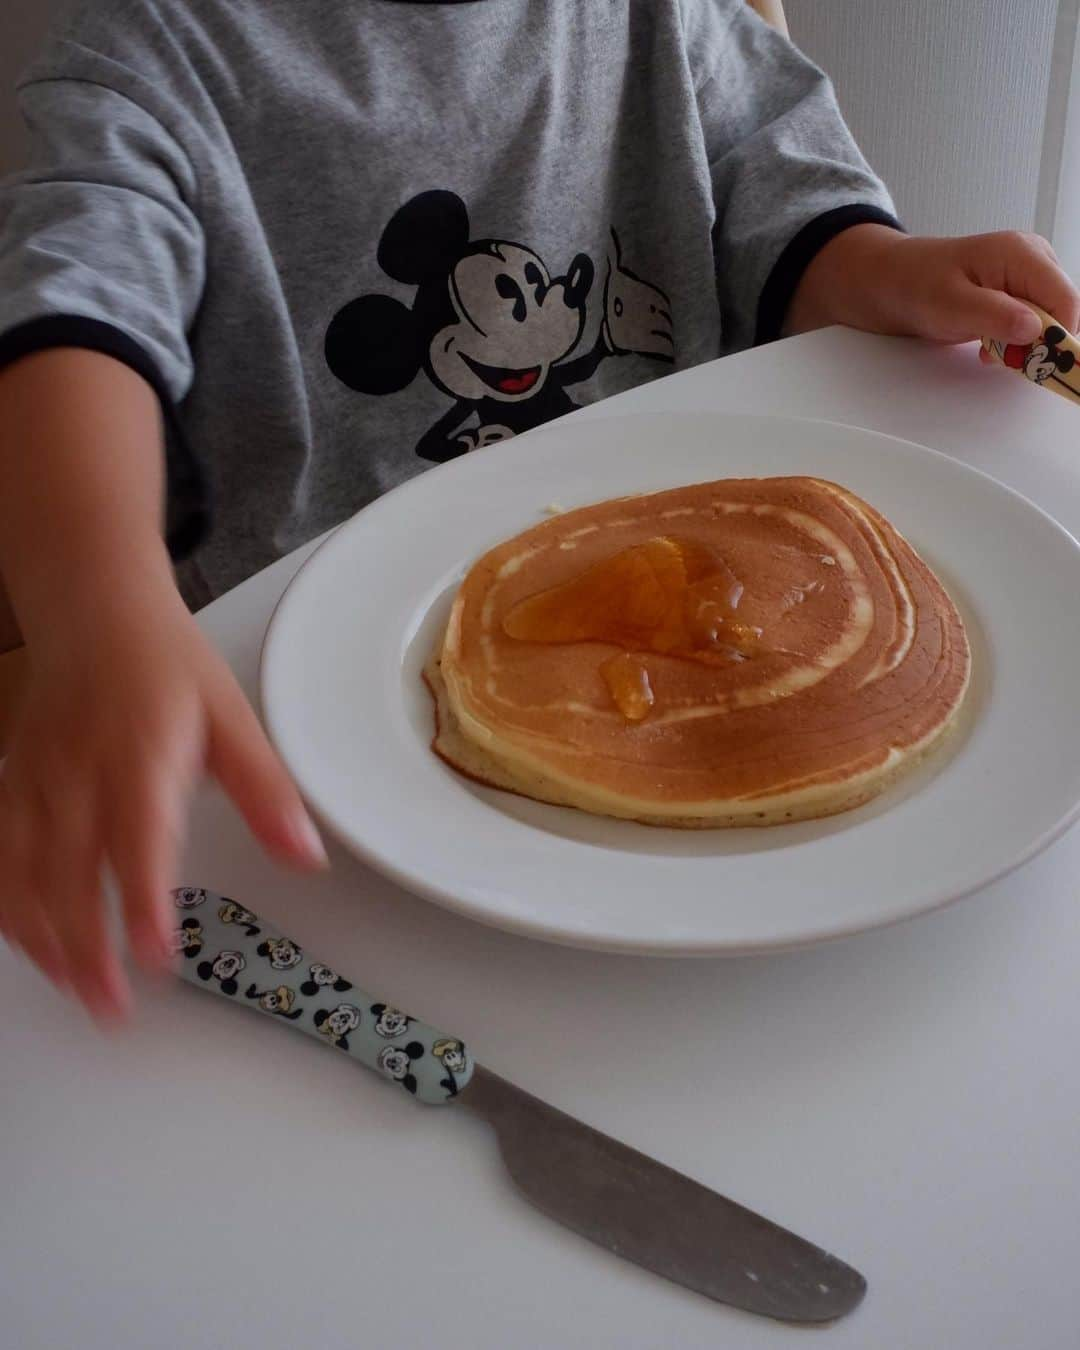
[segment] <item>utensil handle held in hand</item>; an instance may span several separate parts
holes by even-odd
[[[998,362],[1033,382],[1076,402],[1080,402],[1080,342],[1051,316],[1030,302],[1024,301],[1038,316],[1042,324],[1042,335],[1030,345],[1008,344],[984,338],[982,348]]]
[[[178,975],[195,985],[282,1020],[327,1044],[344,1051],[369,1068],[398,1083],[425,1103],[438,1104],[454,1099],[470,1080],[474,1064],[463,1043],[409,1016],[384,1001],[371,997],[326,964],[308,959],[300,947],[233,900],[201,888],[182,887],[171,894],[176,908],[175,963]]]

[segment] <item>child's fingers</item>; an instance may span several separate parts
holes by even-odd
[[[14,925],[21,908],[25,886],[26,834],[22,818],[23,814],[11,792],[7,778],[0,773],[0,878],[0,936],[15,946]]]
[[[170,887],[175,884],[176,855],[182,828],[182,817],[192,785],[192,771],[184,760],[162,758],[150,767],[132,771],[124,785],[116,789],[107,842],[110,863],[119,888],[124,921],[133,953],[142,965],[152,970],[163,968],[169,959],[171,920],[167,899]]]
[[[34,886],[31,873],[31,824],[26,807],[8,793],[6,786],[0,792],[0,873],[3,877],[3,886],[0,890],[0,936],[14,948],[21,951],[50,979],[61,988],[69,983],[63,950]]]
[[[129,1013],[131,1001],[130,988],[108,935],[104,902],[96,867],[87,870],[85,888],[81,889],[72,886],[52,913],[58,939],[62,947],[72,988],[94,1017],[103,1022],[122,1020]]]
[[[1041,321],[1032,309],[1022,301],[1000,291],[973,284],[965,287],[957,303],[957,312],[951,316],[952,322],[964,331],[965,338],[990,338],[1006,344],[1029,344],[1036,341],[1041,333]]]
[[[327,866],[327,857],[318,832],[284,766],[267,741],[261,725],[240,690],[231,680],[223,680],[218,688],[211,716],[208,768],[239,809],[255,836],[271,851],[289,861],[311,869]]]
[[[67,989],[71,984],[65,952],[52,924],[38,904],[28,904],[21,911],[12,928],[10,941],[17,945],[41,972],[60,989]]]
[[[63,929],[81,923],[81,906],[95,903],[100,884],[101,844],[94,804],[96,797],[88,785],[83,787],[69,782],[66,791],[62,791],[59,781],[51,785],[53,795],[40,797],[35,823],[36,857],[34,880],[50,930],[57,937],[57,947],[64,961],[65,971],[76,991],[94,982],[95,976],[93,962],[88,970],[76,972],[68,968]]]
[[[1017,278],[1010,276],[1008,287],[1011,294],[1020,298],[1031,300],[1071,332],[1075,333],[1080,323],[1080,293],[1058,263],[1048,245],[1046,250],[1033,248],[1024,263]]]
[[[70,985],[65,953],[51,922],[41,905],[39,898],[23,880],[7,872],[5,882],[5,897],[8,905],[0,918],[0,936],[15,950],[21,952],[62,990]]]
[[[102,846],[96,820],[86,813],[71,809],[61,818],[50,818],[43,813],[39,828],[42,851],[36,870],[36,887],[63,957],[65,973],[73,991],[96,1019],[106,1022],[124,1018],[131,1002],[128,984],[109,939],[101,883]]]

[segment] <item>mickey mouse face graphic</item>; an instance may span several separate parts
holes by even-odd
[[[411,1093],[415,1093],[417,1085],[415,1077],[411,1071],[411,1066],[414,1061],[422,1056],[424,1052],[422,1044],[414,1041],[403,1047],[388,1046],[381,1051],[377,1060],[379,1068],[389,1077],[399,1082]]]
[[[1065,374],[1072,370],[1075,364],[1075,355],[1069,351],[1061,351],[1058,345],[1065,340],[1067,335],[1063,329],[1055,326],[1047,329],[1041,341],[1033,345],[1028,352],[1024,361],[1024,372],[1028,379],[1041,385],[1057,374]]]
[[[342,1004],[331,1011],[319,1009],[314,1013],[313,1020],[316,1027],[333,1044],[348,1051],[348,1035],[359,1027],[361,1020],[361,1010],[353,1005]]]
[[[246,961],[242,954],[236,951],[224,951],[212,962],[202,962],[197,969],[197,973],[203,981],[216,980],[222,993],[231,996],[237,992],[238,986],[235,976],[245,969]]]
[[[206,901],[207,893],[205,889],[197,888],[180,888],[173,892],[174,903],[178,908],[189,909],[201,905]]]
[[[584,252],[574,255],[564,275],[554,275],[538,251],[523,243],[493,238],[472,240],[468,212],[460,198],[448,191],[429,191],[414,197],[397,211],[383,232],[376,255],[381,268],[394,281],[417,288],[412,307],[388,296],[364,295],[345,304],[329,322],[324,353],[331,372],[349,388],[368,395],[388,395],[406,389],[421,372],[455,403],[420,439],[416,453],[438,463],[533,427],[575,408],[566,388],[589,379],[605,358],[633,353],[671,362],[674,351],[670,305],[664,293],[623,268],[617,238],[608,265],[598,337],[592,349],[570,360],[584,333],[595,279],[595,265]]]
[[[411,1020],[408,1016],[399,1010],[380,1003],[371,1006],[370,1010],[377,1019],[375,1026],[376,1033],[385,1038],[390,1039],[402,1035],[409,1027]]]
[[[1067,339],[1066,331],[1056,324],[1047,328],[1039,341],[1028,346],[1016,344],[991,344],[1007,367],[1022,372],[1031,381],[1041,385],[1066,374],[1074,369],[1077,361],[1072,351],[1062,351],[1059,345]]]
[[[455,319],[432,337],[429,354],[431,375],[444,391],[459,399],[475,401],[490,397],[502,403],[528,400],[548,379],[553,365],[575,348],[585,325],[585,301],[593,284],[593,263],[583,254],[574,259],[566,277],[552,279],[542,259],[532,249],[491,240],[468,251],[450,272],[449,283]]]
[[[323,988],[331,988],[338,992],[343,992],[352,988],[351,982],[339,976],[329,967],[321,963],[314,963],[309,966],[310,978],[304,981],[300,987],[302,993],[309,997],[313,995]]]
[[[256,949],[258,955],[268,958],[271,967],[277,970],[288,970],[301,962],[302,958],[302,950],[289,939],[281,938],[271,938],[260,943]]]

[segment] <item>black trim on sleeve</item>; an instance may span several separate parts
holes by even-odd
[[[156,362],[138,342],[112,324],[83,316],[59,314],[29,320],[0,335],[0,368],[38,351],[61,347],[74,347],[97,351],[123,362],[145,379],[160,399],[165,427],[167,492],[166,513],[166,543],[174,562],[189,556],[205,538],[209,527],[208,497],[203,470],[188,443],[176,407]]]
[[[882,224],[903,232],[903,227],[895,217],[880,208],[867,204],[850,204],[833,209],[815,218],[805,225],[785,247],[763,286],[758,307],[755,346],[778,340],[792,298],[807,268],[820,251],[841,232],[856,225],[868,223]]]

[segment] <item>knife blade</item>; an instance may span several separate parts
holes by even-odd
[[[203,888],[183,887],[171,893],[179,914],[173,938],[177,973],[191,983],[279,1019],[349,1055],[429,1104],[461,1103],[493,1126],[504,1162],[521,1194],[540,1211],[610,1252],[718,1302],[775,1319],[809,1323],[832,1321],[855,1309],[866,1292],[866,1281],[856,1270],[824,1250],[673,1169],[567,1115],[475,1063],[464,1043],[369,995],[325,963],[309,960],[300,946],[237,902]]]
[[[866,1282],[858,1272],[827,1252],[688,1177],[569,1116],[479,1066],[461,1102],[494,1126],[505,1164],[520,1191],[538,1210],[611,1252],[719,1302],[772,1318],[803,1322],[831,1321],[854,1309],[866,1293]]]

